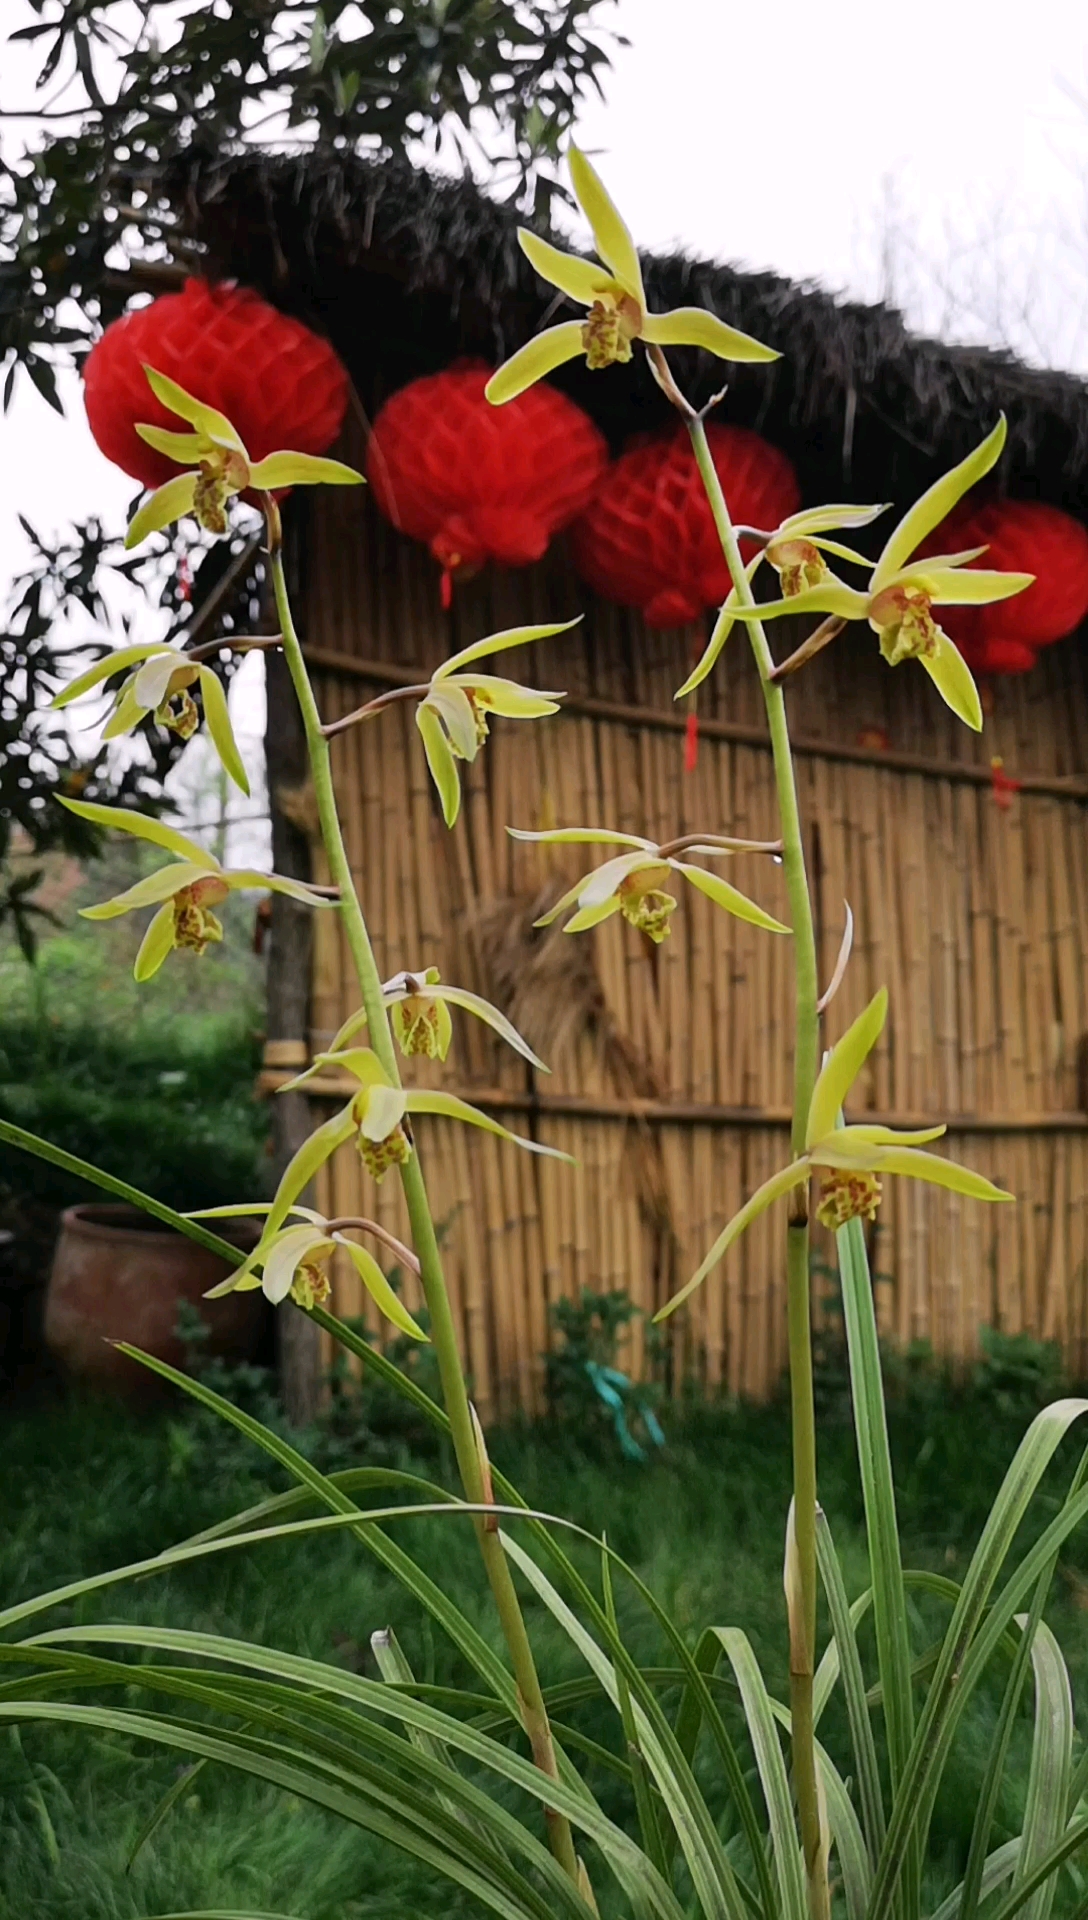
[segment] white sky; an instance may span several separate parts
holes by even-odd
[[[805,279],[866,299],[890,293],[918,325],[952,335],[1012,344],[1028,358],[1088,370],[1088,9],[1077,0],[866,0],[746,0],[618,0],[612,18],[632,44],[617,53],[603,104],[589,103],[579,129],[641,246],[672,245]],[[93,511],[119,529],[133,484],[100,457],[87,431],[75,381],[63,382],[69,416],[61,421],[22,379],[11,412],[0,424],[0,592],[26,559],[17,509],[49,535]],[[29,100],[34,59],[24,47],[7,47],[0,72],[0,105],[10,109]],[[1,0],[2,23],[15,29],[33,17],[26,0]],[[6,123],[5,152],[13,154],[23,123]],[[246,720],[255,727],[260,713],[249,699]]]

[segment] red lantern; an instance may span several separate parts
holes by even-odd
[[[447,604],[450,575],[475,572],[490,559],[504,566],[526,566],[541,558],[554,534],[566,526],[594,495],[609,461],[604,438],[581,409],[548,384],[537,384],[503,407],[492,406],[483,396],[492,368],[472,360],[410,383],[392,396],[377,415],[368,451],[367,473],[377,505],[396,528],[427,544],[444,571],[444,598]]]
[[[980,506],[965,502],[928,538],[922,552],[953,552],[984,545],[988,549],[974,564],[984,568],[1035,573],[1035,582],[1022,593],[1007,600],[976,607],[941,607],[941,623],[960,647],[973,670],[985,674],[1016,674],[1031,670],[1040,648],[1053,643],[1075,630],[1088,614],[1088,530],[1060,510],[1037,502],[998,500]]]
[[[575,561],[585,581],[602,597],[640,608],[651,626],[675,626],[689,623],[726,597],[731,583],[687,433],[681,428],[634,444],[614,463],[606,482],[573,531]],[[772,530],[801,503],[793,467],[785,455],[750,430],[710,424],[706,437],[735,522]],[[742,552],[749,559],[755,548],[742,541]]]
[[[347,403],[348,376],[332,347],[297,320],[280,313],[248,289],[190,279],[179,293],[164,295],[112,323],[89,354],[83,369],[85,407],[92,433],[103,454],[146,487],[155,488],[178,473],[178,466],[143,442],[134,431],[137,421],[182,431],[185,425],[156,400],[145,377],[145,364],[165,374],[231,419],[254,462],[279,448],[319,455],[336,439]]]

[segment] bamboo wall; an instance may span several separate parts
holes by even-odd
[[[455,1043],[444,1069],[412,1060],[406,1078],[441,1082],[578,1160],[570,1169],[440,1120],[421,1121],[417,1136],[481,1415],[540,1408],[549,1306],[584,1286],[623,1287],[650,1312],[687,1277],[724,1221],[787,1152],[791,1020],[789,948],[683,892],[670,939],[657,949],[617,918],[581,938],[532,936],[533,913],[593,860],[592,849],[535,849],[510,842],[505,825],[607,824],[660,839],[699,829],[770,838],[777,832],[771,766],[754,669],[739,631],[701,699],[698,769],[683,772],[683,716],[672,701],[701,633],[653,633],[614,606],[589,605],[583,627],[495,663],[493,670],[570,693],[563,714],[542,723],[499,722],[466,781],[462,819],[448,834],[435,804],[410,704],[336,738],[334,762],[348,845],[383,974],[425,963],[505,1004],[554,1071],[539,1079],[473,1021],[455,1014]],[[987,1208],[905,1181],[889,1181],[870,1247],[886,1335],[967,1359],[984,1325],[1060,1339],[1075,1370],[1088,1366],[1088,1118],[1077,1070],[1088,1025],[1088,713],[1082,643],[1052,648],[1028,679],[1001,682],[981,741],[953,722],[920,670],[884,668],[871,636],[853,632],[791,684],[789,697],[825,981],[835,962],[847,898],[857,919],[854,959],[826,1023],[830,1043],[882,982],[891,990],[891,1017],[851,1108],[907,1125],[948,1117],[950,1152],[1018,1193],[1017,1208]],[[306,551],[302,626],[323,713],[333,719],[486,632],[529,620],[569,617],[589,601],[557,548],[532,572],[486,576],[458,590],[452,615],[441,613],[434,565],[351,496],[329,492],[315,511]],[[774,1389],[786,1361],[781,1217],[760,1221],[696,1297],[674,1333],[677,1364],[713,1388],[759,1397]],[[310,1044],[323,1045],[356,1002],[333,915],[319,917]],[[406,1231],[395,1176],[376,1189],[348,1146],[327,1171],[317,1203],[330,1213],[363,1212]],[[773,911],[785,913],[781,871],[746,856],[728,874]],[[351,1273],[338,1274],[336,1310],[375,1318]],[[1003,810],[991,790],[991,753],[1022,786]],[[338,1091],[324,1082],[315,1120]]]

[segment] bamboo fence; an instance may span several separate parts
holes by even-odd
[[[687,1277],[726,1218],[787,1153],[792,1031],[788,944],[745,927],[687,888],[660,949],[615,917],[589,936],[534,935],[534,915],[595,858],[593,849],[536,849],[509,840],[506,825],[607,824],[661,839],[700,829],[768,839],[777,833],[771,763],[754,669],[739,629],[699,699],[700,747],[695,773],[684,773],[684,707],[672,699],[702,632],[653,632],[619,608],[591,602],[557,545],[538,568],[469,582],[444,615],[431,559],[353,500],[330,493],[314,512],[306,546],[301,625],[322,711],[334,719],[388,686],[420,679],[451,651],[490,630],[587,611],[581,628],[487,664],[531,684],[568,690],[563,712],[545,723],[494,722],[488,746],[465,774],[462,819],[447,833],[433,797],[410,703],[335,738],[334,765],[349,850],[383,974],[426,964],[502,1003],[554,1070],[538,1077],[475,1022],[458,1014],[448,1063],[407,1062],[407,1078],[450,1086],[511,1126],[575,1156],[569,1168],[436,1118],[418,1123],[419,1145],[475,1396],[484,1419],[541,1407],[550,1308],[583,1287],[624,1289],[649,1314]],[[1088,1117],[1083,1084],[1088,1030],[1088,705],[1081,645],[1053,647],[1027,679],[999,681],[981,740],[950,718],[921,671],[884,668],[871,637],[855,629],[800,676],[789,692],[824,979],[833,969],[848,899],[858,930],[848,977],[825,1021],[830,1044],[881,983],[891,990],[890,1018],[851,1108],[904,1125],[949,1119],[949,1150],[1017,1194],[1017,1208],[985,1208],[907,1181],[888,1181],[870,1246],[883,1333],[967,1362],[985,1325],[1059,1341],[1075,1373],[1088,1366]],[[674,1366],[709,1388],[760,1398],[775,1390],[786,1361],[781,1217],[776,1210],[743,1239],[674,1325]],[[330,1213],[369,1213],[403,1236],[407,1227],[395,1178],[375,1187],[349,1145],[319,1181],[318,1204]],[[332,916],[319,916],[309,1042],[318,1051],[355,1005],[346,954]],[[785,887],[774,863],[747,855],[729,863],[730,878],[781,914]],[[374,1310],[348,1268],[335,1275],[335,1307],[380,1332]],[[348,1090],[327,1076],[315,1085],[315,1122]],[[997,752],[1018,788],[998,804],[989,757]],[[639,1330],[626,1359],[641,1364]]]

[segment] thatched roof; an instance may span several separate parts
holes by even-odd
[[[517,217],[466,181],[345,156],[271,156],[256,152],[220,161],[195,158],[173,184],[189,232],[207,245],[211,270],[252,284],[332,337],[369,406],[402,382],[469,352],[498,361],[558,311],[516,244]],[[755,427],[791,454],[807,497],[909,498],[973,445],[1002,409],[1011,430],[1000,482],[1010,493],[1057,503],[1088,521],[1088,385],[1071,375],[1029,369],[1006,352],[948,345],[910,334],[895,309],[840,300],[816,287],[679,255],[643,257],[651,307],[700,304],[783,351],[774,366],[729,369],[730,389],[721,417]],[[619,446],[629,433],[658,424],[668,411],[640,355],[631,366],[592,375],[579,363],[556,377]],[[675,355],[677,373],[693,400],[705,400],[721,381],[722,367],[700,353]]]

